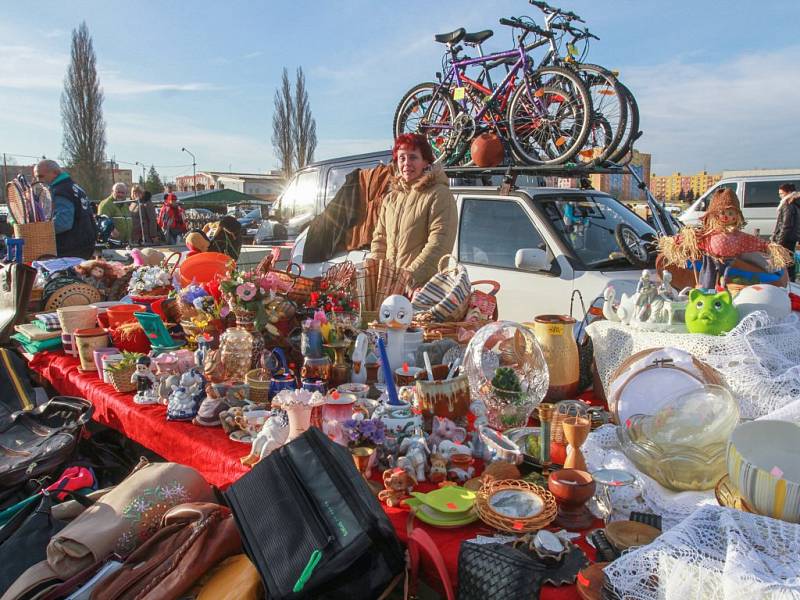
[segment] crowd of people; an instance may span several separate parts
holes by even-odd
[[[162,243],[171,244],[178,244],[187,230],[184,211],[171,184],[166,185],[163,201],[157,214],[152,198],[152,193],[138,184],[131,187],[129,198],[127,186],[123,183],[114,183],[110,196],[101,201],[97,208],[98,227],[100,231],[101,239],[109,239],[120,245],[154,245]]]

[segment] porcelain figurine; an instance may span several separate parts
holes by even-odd
[[[745,287],[741,289],[733,301],[741,319],[754,311],[763,310],[771,319],[780,320],[788,316],[792,312],[788,289],[770,285],[763,285],[759,284]]]
[[[447,470],[447,479],[457,483],[462,484],[473,477],[475,473],[475,469],[472,465],[474,460],[469,454],[455,454],[451,456]]]
[[[604,291],[603,315],[607,320],[622,323],[635,329],[678,332],[684,331],[683,317],[688,298],[685,292],[678,293],[671,285],[671,274],[664,270],[663,279],[657,286],[651,282],[649,273],[645,269],[637,287],[637,292],[630,296],[624,292],[615,308],[616,290],[610,285]]]
[[[289,434],[289,426],[287,414],[283,411],[277,409],[265,422],[260,431],[253,441],[249,455],[241,459],[242,464],[248,466],[252,466],[282,446],[287,442]]]
[[[169,397],[173,390],[180,385],[180,375],[171,375],[160,380],[157,387],[158,399],[158,403],[164,405],[168,404]]]
[[[470,404],[469,410],[475,417],[473,428],[476,433],[482,425],[488,425],[488,419],[485,404],[479,399],[473,399]],[[479,435],[473,434],[469,445],[474,456],[479,457],[486,461],[489,457],[489,452]]]
[[[416,483],[413,477],[407,473],[404,469],[397,467],[397,468],[385,470],[383,474],[383,481],[385,489],[378,493],[379,500],[384,501],[388,507],[398,507],[403,499],[408,498]]]
[[[450,440],[444,440],[437,446],[437,453],[445,457],[448,461],[455,455],[467,455],[472,456],[472,451],[469,446],[457,443]]]
[[[404,296],[395,294],[387,297],[383,302],[379,311],[379,321],[387,327],[386,338],[386,349],[390,366],[392,372],[401,367],[405,359],[405,336],[413,318],[413,308],[411,302]]]
[[[410,469],[410,473],[417,482],[424,482],[427,462],[427,457],[429,453],[428,447],[423,435],[407,436],[401,443],[399,449],[400,454],[404,454],[398,461],[398,466],[401,466],[401,461],[405,466]],[[402,461],[403,457],[406,461]]]
[[[189,420],[193,419],[197,411],[197,405],[190,390],[183,386],[179,386],[171,393],[167,407],[167,420]]]
[[[428,479],[432,483],[441,483],[447,479],[447,459],[440,454],[432,454],[430,460],[430,467]]]
[[[448,440],[455,442],[459,444],[463,443],[466,439],[467,432],[463,427],[459,427],[451,420],[445,417],[433,417],[432,433],[429,438],[429,443],[432,448],[438,448],[441,442]]]
[[[328,419],[323,421],[322,430],[331,440],[340,445],[346,446],[347,444],[342,424],[340,421],[333,419]]]
[[[137,390],[134,396],[134,402],[138,404],[152,404],[157,403],[158,399],[155,388],[157,381],[156,377],[152,370],[152,359],[148,356],[142,356],[137,359],[136,368],[131,377],[131,382],[136,384]]]
[[[354,345],[354,349],[351,356],[352,360],[351,383],[366,383],[367,379],[366,361],[369,348],[369,337],[363,332],[358,334]]]

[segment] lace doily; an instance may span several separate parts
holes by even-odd
[[[717,506],[713,490],[676,492],[668,489],[637,469],[635,465],[625,456],[620,447],[615,430],[617,426],[609,424],[602,426],[590,434],[581,449],[585,458],[590,472],[602,469],[621,469],[635,476],[640,490],[638,494],[630,488],[609,488],[614,513],[621,513],[625,519],[632,510],[655,513],[662,517],[662,526],[664,530],[674,527],[700,507],[708,505]]]
[[[682,600],[695,599],[711,600],[800,599],[800,567],[796,564],[800,551],[800,526],[769,518],[720,507],[700,508],[679,525],[664,533],[651,544],[626,553],[604,569],[604,573],[620,597],[630,600]]]
[[[672,347],[684,350],[718,370],[724,377],[738,403],[742,418],[766,418],[800,422],[800,319],[796,313],[778,321],[770,319],[762,310],[747,315],[729,334],[722,336],[710,336],[698,334],[681,334],[634,330],[622,324],[603,320],[592,324],[586,329],[592,338],[597,369],[607,395],[610,375],[631,355],[642,350],[657,347]]]

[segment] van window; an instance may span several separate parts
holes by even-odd
[[[347,175],[356,169],[370,169],[378,166],[382,162],[376,159],[362,164],[348,163],[347,165],[337,166],[330,168],[327,175],[325,197],[325,205],[327,206],[331,201],[344,183]]]
[[[793,183],[797,186],[800,186],[800,180],[791,181],[777,180],[771,181],[747,181],[745,184],[744,208],[757,207],[777,207],[779,203],[778,188],[784,183]]]
[[[730,189],[736,193],[737,189],[737,182],[729,182],[720,184],[714,187],[703,197],[701,202],[696,209],[697,211],[701,211],[705,212],[707,210],[709,201],[715,192],[719,189]]]
[[[291,181],[281,198],[281,213],[283,218],[294,219],[298,217],[308,216],[313,217],[315,213],[317,190],[318,170],[310,170],[298,173]]]
[[[459,260],[466,263],[515,269],[515,258],[517,250],[525,248],[547,249],[545,243],[521,205],[513,201],[474,199],[467,198],[463,200],[459,238]]]

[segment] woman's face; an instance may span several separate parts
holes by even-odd
[[[424,171],[430,163],[423,158],[421,152],[416,149],[410,149],[400,148],[397,153],[397,163],[399,172],[403,180],[407,183],[413,182],[423,175]]]

